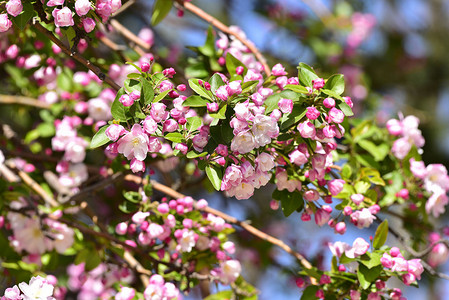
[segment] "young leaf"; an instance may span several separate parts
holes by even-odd
[[[92,149],[99,147],[111,141],[109,139],[106,135],[105,132],[108,127],[109,126],[104,126],[99,129],[99,130],[93,137],[90,146],[91,150]]]
[[[236,73],[236,69],[238,66],[242,66],[244,69],[243,75],[245,75],[247,71],[247,67],[240,61],[231,54],[228,52],[226,56],[226,67],[228,71],[232,78],[234,75],[238,75]]]
[[[217,113],[212,113],[208,114],[213,118],[220,119],[226,119],[226,116],[225,116],[227,108],[227,107],[226,103],[223,107],[221,107]]]
[[[141,85],[140,81],[133,79],[126,79],[124,83],[124,86],[126,90],[130,93],[135,90],[140,92],[141,90]]]
[[[357,272],[357,277],[359,281],[360,286],[364,289],[368,289],[371,285],[378,277],[383,269],[383,266],[379,265],[370,269],[363,265],[364,264],[359,264],[359,266]]]
[[[344,91],[345,85],[344,75],[340,74],[336,74],[329,77],[324,86],[325,89],[331,90],[337,94],[337,95],[341,95]]]
[[[211,97],[207,91],[206,91],[204,87],[200,86],[198,82],[198,79],[190,79],[189,81],[189,85],[192,90],[193,90],[198,94],[203,97],[207,99],[211,99]]]
[[[144,107],[145,107],[151,103],[153,101],[154,97],[154,91],[152,86],[149,81],[143,78],[142,78],[141,82],[142,84],[141,97],[141,101]]]
[[[220,75],[216,74],[214,74],[209,80],[209,82],[211,86],[211,91],[215,92],[219,87],[225,85],[225,84],[222,79]]]
[[[197,129],[201,126],[202,122],[201,118],[194,116],[195,117],[191,117],[187,118],[187,125],[186,127],[187,131],[191,132]]]
[[[313,86],[312,81],[319,78],[315,73],[311,67],[304,63],[299,63],[298,70],[298,78],[300,83],[304,86],[312,87]]]
[[[167,16],[170,11],[173,4],[173,0],[156,0],[156,1],[153,8],[153,12],[151,20],[151,25],[155,26],[159,23]]]
[[[171,91],[169,90],[167,90],[159,94],[154,98],[153,102],[158,102],[164,99],[166,95]]]
[[[291,85],[289,84],[284,87],[286,89],[288,89],[298,93],[304,94],[308,94],[309,92],[306,87],[298,85]]]
[[[163,137],[166,139],[176,143],[181,143],[184,139],[181,133],[177,132],[171,132],[167,134]]]
[[[124,96],[125,92],[124,88],[121,88],[118,92],[114,101],[112,104],[111,109],[111,113],[113,118],[117,120],[126,121],[127,119],[126,113],[126,109],[124,105],[123,104],[119,102],[119,99],[123,94]]]
[[[373,241],[373,246],[374,248],[378,248],[382,247],[385,243],[388,235],[388,221],[386,218],[378,227],[375,234]]]
[[[215,189],[218,191],[221,189],[221,184],[223,175],[220,167],[213,165],[207,165],[205,169],[207,176]]]
[[[206,40],[205,44],[202,46],[198,47],[198,50],[204,55],[210,57],[215,55],[215,39],[213,30],[212,26],[209,26]]]
[[[210,103],[210,101],[205,99],[201,97],[196,95],[193,95],[189,97],[183,102],[183,106],[196,107],[203,107],[207,105],[207,103]]]
[[[338,108],[346,115],[344,116],[352,116],[355,114],[352,111],[352,110],[348,104],[344,102],[341,102],[337,104]]]

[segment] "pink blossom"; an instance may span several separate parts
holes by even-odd
[[[313,80],[312,79],[313,89],[318,90],[324,87],[325,83],[324,79],[322,78],[318,78]]]
[[[242,131],[237,134],[233,139],[231,143],[231,150],[234,151],[238,152],[242,154],[247,153],[253,150],[256,146],[256,142],[253,135],[251,131],[245,130],[247,131]]]
[[[8,19],[8,15],[5,13],[1,14],[0,15],[0,32],[5,32],[10,29],[11,25],[12,27],[12,22]]]
[[[227,87],[228,86],[220,86],[215,92],[216,96],[223,101],[227,101],[227,100],[229,97],[229,93]]]
[[[359,205],[363,202],[365,197],[361,194],[352,194],[350,198],[353,203],[358,206]]]
[[[343,189],[345,182],[343,179],[335,179],[333,180],[332,180],[327,183],[329,191],[331,194],[331,195],[335,196],[339,194]]]
[[[120,139],[118,141],[118,149],[117,147],[118,152],[124,154],[129,160],[135,158],[141,161],[145,160],[146,157],[149,150],[149,144],[150,142],[148,136],[144,132],[142,128],[139,124],[135,124],[132,128],[130,132],[129,132]]]
[[[336,104],[334,99],[332,98],[327,98],[323,100],[323,105],[327,108],[331,108],[335,107],[335,103]]]
[[[352,248],[348,250],[345,251],[345,255],[350,258],[354,258],[362,255],[366,253],[368,250],[370,246],[370,244],[366,242],[363,238],[357,238],[353,243]]]
[[[227,86],[227,90],[230,96],[237,94],[240,94],[242,92],[241,81],[239,80],[235,81],[233,81],[228,84]]]
[[[317,211],[315,213],[315,223],[320,227],[324,225],[329,221],[330,217],[330,213],[328,209],[326,209],[320,208],[322,209],[317,209]],[[332,209],[329,210],[332,211]]]
[[[96,24],[95,21],[91,18],[84,18],[82,21],[83,26],[84,30],[88,33],[94,30]]]
[[[130,300],[134,298],[136,293],[134,289],[132,288],[126,287],[122,287],[119,293],[116,294],[114,299],[117,300]]]
[[[314,138],[316,134],[316,130],[314,125],[310,122],[309,121],[305,121],[305,122],[299,124],[297,128],[303,138]]]
[[[158,103],[153,103],[150,111],[150,115],[153,119],[157,123],[168,118],[168,113],[166,110],[166,105],[160,102],[156,102]]]
[[[365,227],[369,227],[371,225],[375,218],[372,214],[369,209],[365,208],[362,209],[351,214],[351,222],[353,222],[357,227],[361,229]]]
[[[445,211],[445,207],[449,202],[448,196],[447,196],[446,192],[440,189],[432,194],[432,195],[428,200],[425,206],[427,214],[432,214],[436,219],[441,213],[442,215]]]
[[[409,160],[410,164],[410,170],[413,174],[415,176],[421,179],[424,179],[427,175],[427,170],[423,161],[415,161],[414,157]]]
[[[74,25],[74,21],[72,16],[72,12],[68,7],[64,7],[61,9],[57,9],[57,8],[53,10],[52,15],[54,18],[54,22],[57,27],[75,26]]]
[[[47,6],[50,7],[52,7],[62,5],[64,4],[64,0],[50,0],[47,2]]]
[[[329,122],[337,123],[338,124],[342,123],[344,119],[344,113],[340,110],[334,107],[335,108],[331,108],[329,112]]]
[[[391,135],[398,136],[402,134],[403,130],[402,123],[399,121],[395,119],[391,119],[387,121],[386,126],[388,131]]]
[[[145,164],[144,162],[139,160],[135,158],[133,158],[130,163],[130,169],[131,169],[133,173],[142,172],[146,171],[145,170]]]
[[[214,102],[215,103],[208,103],[206,104],[208,112],[217,112],[219,108],[219,104]]]
[[[285,73],[285,68],[279,63],[275,65],[274,65],[272,69],[272,74],[275,76],[280,76],[287,75],[286,71]]]
[[[334,243],[328,243],[328,246],[334,256],[340,258],[344,252],[351,249],[351,246],[346,243],[338,241]]]
[[[316,107],[310,106],[312,107],[307,107],[306,117],[311,120],[315,120],[316,119],[320,116],[320,112],[318,111]]]
[[[87,14],[91,8],[91,4],[89,0],[76,0],[75,4],[75,8],[76,12],[79,16],[83,16]]]
[[[123,126],[118,124],[112,124],[106,129],[105,133],[106,135],[110,140],[115,142],[121,135],[127,132]]]
[[[290,99],[280,99],[279,103],[278,101],[278,106],[282,113],[287,114],[291,113],[293,109],[293,101]]]
[[[404,159],[409,152],[412,146],[412,145],[409,140],[405,137],[401,137],[403,138],[398,139],[394,142],[392,147],[392,151],[395,157],[396,157],[399,159]]]
[[[9,14],[15,17],[21,13],[23,9],[23,8],[22,4],[20,0],[9,0],[6,4],[6,9],[8,13]]]

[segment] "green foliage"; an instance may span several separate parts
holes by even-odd
[[[219,167],[213,164],[206,166],[205,170],[207,175],[207,176],[215,189],[218,191],[221,189],[221,184],[223,176],[222,172],[222,168]]]
[[[378,248],[382,247],[385,243],[388,235],[388,221],[386,218],[378,227],[375,234],[373,242],[373,246],[374,248]]]
[[[97,148],[101,146],[106,144],[106,143],[110,142],[109,138],[106,136],[105,132],[108,127],[109,126],[104,126],[99,129],[99,130],[93,137],[90,144],[90,148],[92,149]]]
[[[173,0],[156,0],[153,7],[153,13],[151,19],[151,23],[154,27],[158,24],[167,16],[171,9],[173,5]]]

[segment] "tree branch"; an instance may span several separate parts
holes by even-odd
[[[100,80],[104,81],[117,91],[120,89],[120,86],[115,83],[112,79],[102,72],[98,66],[94,65],[88,60],[81,56],[79,53],[73,52],[67,47],[57,38],[56,38],[54,34],[42,26],[39,22],[35,22],[33,26],[47,37],[54,43],[59,47],[60,47],[63,52],[69,56],[72,57],[94,73],[98,76]]]
[[[50,104],[40,101],[36,99],[22,96],[12,95],[6,95],[0,94],[0,104],[18,104],[35,107],[44,109],[48,109],[50,108]]]
[[[282,241],[261,231],[260,230],[245,222],[239,220],[218,210],[209,207],[201,209],[206,212],[213,214],[222,218],[227,222],[237,225],[241,227],[250,233],[259,238],[279,247],[296,258],[304,268],[311,269],[312,267],[311,263],[304,258],[300,253],[294,251],[291,247],[287,245]],[[154,189],[174,198],[183,198],[187,196],[174,190],[169,187],[162,184],[154,180],[150,180],[150,183]],[[141,184],[142,178],[131,174],[125,175],[125,180]],[[146,184],[147,182],[144,178],[142,183]]]
[[[257,59],[262,65],[267,76],[271,76],[271,70],[269,67],[265,58],[253,43],[246,39],[241,36],[237,33],[232,30],[227,26],[218,20],[190,2],[182,0],[175,0],[181,6],[204,20],[221,31],[229,35],[231,35],[241,42],[254,54]]]

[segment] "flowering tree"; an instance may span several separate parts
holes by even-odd
[[[417,285],[425,271],[432,276],[448,278],[435,269],[448,258],[448,241],[442,238],[435,221],[445,210],[449,180],[446,168],[440,164],[425,165],[421,158],[424,141],[417,116],[402,116],[380,125],[367,118],[356,119],[353,112],[362,110],[346,93],[358,99],[364,97],[358,82],[345,83],[343,74],[327,74],[301,62],[295,69],[275,61],[269,62],[239,28],[225,25],[189,1],[158,0],[154,2],[151,23],[156,27],[174,7],[181,18],[187,11],[210,24],[203,46],[189,48],[194,52],[185,62],[171,63],[155,45],[153,32],[146,27],[136,36],[115,18],[133,4],[116,0],[52,0],[46,1],[10,0],[0,6],[0,63],[8,81],[0,98],[10,116],[1,122],[0,153],[0,218],[1,270],[6,289],[2,299],[63,299],[70,296],[79,299],[180,299],[198,291],[207,299],[256,299],[260,291],[246,280],[238,248],[250,235],[266,242],[253,247],[262,255],[265,247],[276,246],[295,259],[288,269],[305,299],[403,299],[401,289],[390,286],[389,279],[396,276],[404,285]],[[361,229],[350,244],[338,241],[324,245],[332,257],[330,268],[324,268],[316,257],[308,257],[282,240],[232,216],[232,211],[214,209],[216,194],[246,202],[256,201],[257,190],[270,194],[271,202],[258,204],[281,210],[284,216],[315,222],[317,227],[331,227],[337,235],[344,235],[350,223],[359,229],[376,228],[373,236]],[[345,42],[345,54],[351,58],[376,22],[371,16],[357,13],[351,16],[352,28]],[[128,43],[124,46],[111,39],[113,32],[122,35]],[[399,242],[398,247],[385,245],[389,235]],[[195,194],[212,200],[194,199]],[[319,13],[325,22],[330,16]]]

